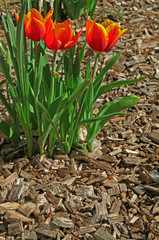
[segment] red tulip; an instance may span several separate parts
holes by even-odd
[[[86,39],[88,44],[94,51],[99,52],[107,52],[111,50],[117,42],[121,36],[125,33],[127,29],[121,30],[120,25],[117,23],[112,22],[114,21],[108,20],[107,20],[101,24],[99,24],[94,21],[90,19],[86,21]]]
[[[81,29],[75,36],[71,36],[73,35],[72,27],[71,29],[71,23],[69,19],[66,21],[65,22],[56,24],[56,21],[52,22],[49,18],[45,25],[46,27],[46,32],[44,38],[45,43],[49,49],[51,49],[55,51],[60,50],[65,50],[70,48],[74,46],[77,42],[81,34],[83,29]]]
[[[24,21],[25,33],[28,38],[34,41],[41,41],[39,40],[43,39],[45,32],[45,24],[48,19],[51,19],[52,13],[53,15],[53,10],[51,9],[44,18],[43,18],[41,14],[38,10],[34,9],[31,9],[24,17]],[[19,20],[19,16],[16,12],[15,14],[15,16],[17,23]]]

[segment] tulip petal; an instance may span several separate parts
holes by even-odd
[[[106,30],[108,34],[108,43],[105,49],[105,51],[110,51],[114,46],[122,35],[124,34],[127,29],[125,29],[121,31],[120,26],[118,23],[116,23],[109,25],[106,29]]]
[[[65,45],[66,44],[71,40],[72,34],[72,30],[70,26],[66,27],[68,28],[59,28],[57,27],[55,31],[56,32],[56,36],[58,39],[59,40],[62,42],[61,48],[63,48]]]
[[[15,14],[15,18],[18,24],[19,19],[19,16],[15,11],[14,16]]]
[[[56,37],[55,29],[51,30],[53,31],[49,31],[47,35],[46,35],[44,39],[45,43],[49,49],[51,49],[55,51],[57,51],[60,47],[62,44]]]
[[[27,17],[28,19],[35,18],[41,21],[42,23],[44,19],[43,18],[43,17],[39,11],[33,8],[32,9],[31,8],[27,14]]]
[[[109,26],[114,23],[114,22],[110,20],[107,20],[102,23],[101,24],[105,29]]]
[[[71,41],[70,41],[66,44],[65,45],[63,49],[64,50],[68,49],[74,46],[77,42],[83,30],[82,28],[74,37],[72,37]]]
[[[86,39],[88,44],[91,48],[97,52],[103,52],[106,46],[108,37],[105,29],[101,24],[97,24],[97,23],[89,19],[86,23]]]
[[[46,23],[46,22],[49,18],[50,20],[53,14],[53,9],[51,9],[47,14],[44,19],[44,23]]]
[[[27,23],[25,27],[26,36],[32,40],[35,41],[39,41],[44,37],[45,31],[45,26],[42,22],[35,18],[31,18]]]
[[[50,17],[45,23],[45,33],[44,40],[45,38],[49,32],[53,30],[54,26],[53,28],[53,23],[51,19]]]

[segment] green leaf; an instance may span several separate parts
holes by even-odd
[[[9,83],[13,86],[14,86],[12,82],[11,75],[10,77],[9,71],[9,67],[7,63],[5,61],[3,55],[1,51],[1,48],[0,50],[0,70],[4,75],[6,79],[8,82]]]
[[[127,80],[117,81],[109,83],[103,86],[99,89],[98,94],[97,94],[95,99],[94,100],[94,101],[100,96],[106,92],[116,87],[120,87],[119,86],[131,84],[144,80],[146,78],[138,78],[140,79]]]
[[[80,96],[84,91],[90,82],[90,80],[87,80],[85,81],[78,86],[78,89],[77,87],[69,98],[66,106],[67,107],[72,103],[79,97],[80,97]]]
[[[12,46],[16,47],[14,46],[16,46],[16,33],[13,21],[11,16],[9,12],[6,7],[6,3],[5,5],[5,9],[7,18],[8,30]]]
[[[80,17],[84,12],[87,5],[87,2],[84,0],[63,0],[64,6],[64,7],[66,10],[68,17],[72,19],[76,19]]]
[[[91,16],[93,16],[95,10],[98,0],[92,0],[94,1],[90,0],[87,0],[88,4],[88,14]]]
[[[57,138],[58,141],[61,147],[62,150],[62,144],[60,136],[57,129],[56,125],[52,119],[51,118],[47,110],[41,103],[37,101],[38,104],[45,114],[45,115],[47,119],[50,124],[48,127],[39,139],[38,142],[41,145],[39,146],[44,146],[46,139],[48,135],[51,130],[52,129],[53,129],[55,134],[56,134]]]
[[[43,67],[43,57],[41,53],[40,52],[38,67],[37,75],[37,79],[35,89],[35,94],[34,92],[35,96],[38,96],[40,92],[41,83],[42,79]]]
[[[16,146],[20,141],[20,137],[18,133],[17,135],[17,133],[14,129],[14,128],[11,127],[10,124],[4,121],[0,120],[0,131],[4,133]]]
[[[7,47],[1,39],[0,41],[0,47],[4,54],[7,55],[7,52],[8,48]]]
[[[133,95],[129,95],[131,96],[128,96],[118,100],[116,100],[109,102],[103,106],[101,108],[98,113],[96,117],[101,117],[105,115],[112,114],[119,112],[125,109],[134,105],[138,102],[139,102],[139,98]],[[92,145],[95,138],[98,133],[107,121],[109,121],[111,117],[107,117],[109,118],[103,120],[99,120],[98,122],[93,123],[87,136],[87,142],[90,147]]]
[[[80,55],[79,48],[77,48],[75,59],[74,63],[73,64],[73,74],[74,84],[74,88],[75,88],[80,85],[83,81],[83,79],[80,73]]]
[[[80,63],[81,63],[84,57],[84,53],[87,42],[85,40],[85,42],[81,48],[80,51],[79,56],[80,54]]]
[[[11,117],[13,117],[13,112],[10,104],[9,104],[4,96],[0,90],[0,98],[3,103],[5,106]]]
[[[26,7],[26,5],[27,4],[23,3],[20,14],[18,23],[17,32],[17,58],[19,74],[18,79],[19,81],[22,94],[22,96],[25,96],[25,87],[24,70],[25,72],[24,65],[24,57],[23,53],[24,47],[23,42],[24,44],[24,15]]]
[[[94,93],[95,98],[96,100],[96,95],[97,95],[101,85],[103,81],[105,75],[112,66],[116,63],[123,51],[119,52],[118,54],[114,54],[111,59],[108,63],[101,71],[97,76],[94,81],[93,83]]]

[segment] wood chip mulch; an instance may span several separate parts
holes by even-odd
[[[0,240],[47,240],[51,239],[72,240],[76,239],[101,240],[130,239],[155,240],[159,239],[159,90],[159,6],[157,0],[106,1],[99,1],[93,20],[100,22],[104,21],[109,14],[109,8],[116,9],[120,3],[124,13],[124,18],[121,22],[121,26],[128,29],[114,48],[113,52],[125,51],[113,68],[108,72],[105,82],[146,77],[144,81],[135,84],[114,89],[100,98],[95,105],[94,113],[96,114],[100,106],[107,101],[113,100],[130,94],[134,94],[140,97],[140,102],[135,106],[127,110],[125,116],[116,117],[106,124],[98,135],[94,152],[89,154],[79,149],[73,149],[70,156],[62,155],[57,147],[53,160],[46,155],[36,155],[30,161],[22,152],[22,147],[15,149],[1,133],[0,144],[1,149],[0,162]],[[103,67],[112,55],[112,52],[100,56],[99,66]],[[80,28],[83,20],[74,22]],[[3,106],[1,106],[1,119],[5,113]],[[87,55],[93,54],[87,47]]]

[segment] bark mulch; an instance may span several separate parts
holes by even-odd
[[[88,154],[79,149],[73,149],[70,156],[62,155],[57,146],[54,157],[50,158],[46,155],[36,155],[30,160],[23,154],[23,145],[16,148],[1,133],[0,145],[1,149],[0,164],[0,240],[18,240],[22,239],[27,240],[48,239],[67,240],[80,239],[97,240],[130,239],[155,240],[159,239],[159,109],[159,17],[159,6],[156,0],[106,1],[99,1],[93,20],[101,22],[108,18],[110,8],[116,10],[118,5],[122,6],[124,18],[121,22],[121,26],[128,29],[111,52],[100,55],[99,68],[104,66],[111,57],[113,52],[124,51],[118,62],[108,73],[104,83],[113,81],[146,77],[144,81],[135,84],[114,89],[100,98],[95,105],[94,111],[95,115],[103,103],[131,94],[135,94],[140,97],[140,102],[135,106],[127,110],[125,116],[115,117],[107,124],[103,128],[97,137],[94,152]],[[85,19],[81,17],[80,21],[73,21],[77,29],[84,25]],[[6,117],[5,108],[1,106],[0,119]],[[87,56],[94,57],[94,53],[87,47],[86,52]],[[81,139],[84,138],[85,128],[81,133]],[[118,14],[114,14],[113,18],[119,18]],[[81,43],[85,35],[80,39]]]

